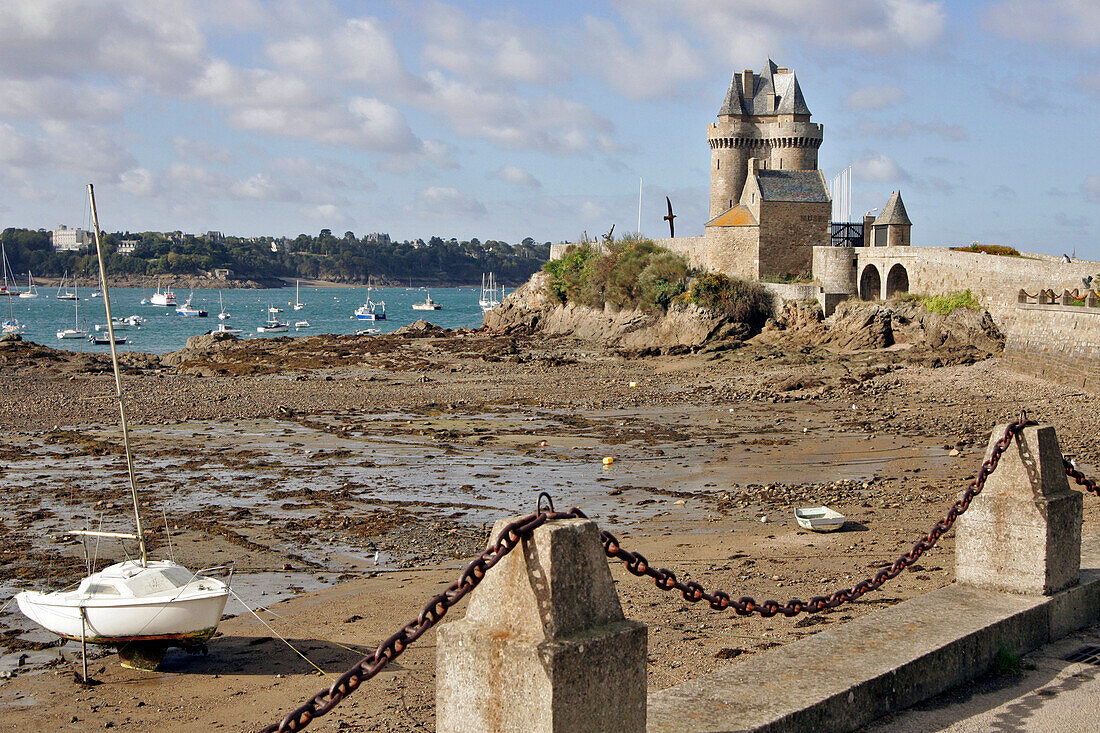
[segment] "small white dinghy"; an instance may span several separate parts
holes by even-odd
[[[57,635],[73,640],[105,645],[117,645],[147,641],[171,641],[185,647],[201,647],[215,632],[229,595],[228,583],[207,575],[226,568],[209,568],[194,573],[171,561],[139,561],[128,560],[107,567],[84,578],[75,589],[52,592],[24,591],[16,595],[17,604],[25,616]]]
[[[846,520],[845,516],[826,506],[817,506],[815,507],[800,507],[795,509],[795,518],[799,525],[804,528],[820,532],[829,532],[838,530],[843,526]]]
[[[51,592],[23,591],[14,596],[21,613],[58,636],[81,641],[83,651],[87,642],[119,647],[119,657],[124,666],[150,670],[155,669],[167,647],[201,648],[215,633],[230,592],[228,583],[209,576],[217,571],[233,574],[224,567],[209,568],[192,573],[173,561],[152,561],[148,559],[130,443],[122,383],[115,344],[125,340],[114,335],[114,324],[102,253],[100,231],[93,190],[90,183],[88,188],[106,320],[123,443],[134,514],[135,532],[129,533],[81,530],[69,532],[72,536],[103,537],[136,541],[140,560],[127,560],[90,573],[76,587]],[[83,654],[83,682],[88,683],[87,654]]]

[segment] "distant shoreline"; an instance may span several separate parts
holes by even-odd
[[[198,289],[278,289],[295,287],[295,278],[277,278],[270,280],[221,280],[198,276],[185,276],[151,278],[147,276],[140,277],[108,278],[108,287],[143,288],[154,290],[160,285],[178,290],[183,288]],[[320,279],[299,279],[302,287],[344,288],[349,289],[368,287],[366,283],[353,283],[332,281]],[[34,276],[35,286],[43,290],[60,287],[61,277],[40,277]],[[99,289],[99,279],[79,278],[74,282],[72,278],[65,280],[69,285],[85,289]],[[414,287],[421,288],[479,287],[480,283],[457,284],[437,284],[432,285],[420,284]],[[397,288],[410,286],[401,283],[381,282],[371,286],[377,288]],[[17,282],[8,285],[18,291],[26,290],[26,282],[21,283]]]

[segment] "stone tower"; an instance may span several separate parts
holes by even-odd
[[[710,218],[715,218],[739,203],[748,173],[748,161],[753,158],[764,159],[766,169],[816,171],[823,130],[822,125],[810,122],[810,114],[793,71],[777,65],[769,59],[760,75],[749,69],[734,75],[716,123],[708,124],[708,141],[712,151]]]
[[[873,222],[873,246],[910,246],[912,223],[908,217],[899,191],[892,193],[882,212]]]

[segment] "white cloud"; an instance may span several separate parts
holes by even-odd
[[[405,207],[407,211],[422,218],[427,222],[442,219],[448,219],[464,217],[481,217],[487,213],[484,205],[468,194],[463,193],[452,187],[432,186],[418,192],[415,202],[411,206]]]
[[[532,188],[540,188],[542,184],[530,172],[525,169],[511,165],[503,165],[501,168],[489,174],[492,177],[497,178],[510,184]]]
[[[93,0],[52,0],[40,2],[8,2],[0,16],[0,73],[8,77],[37,78],[52,76],[74,80],[97,74],[123,77],[137,85],[163,90],[176,90],[191,77],[203,61],[207,52],[205,39],[189,4],[172,0],[116,0],[112,3]]]
[[[601,150],[610,152],[617,149],[607,134],[614,128],[610,122],[582,104],[552,95],[526,97],[493,89],[484,89],[444,76],[441,72],[433,71],[426,76],[433,92],[421,99],[419,105],[432,110],[458,133],[465,136],[485,139],[501,146],[560,154]]]
[[[121,115],[124,105],[123,96],[113,88],[72,83],[49,78],[32,80],[7,78],[0,80],[0,116],[10,119],[18,119],[76,121],[103,121],[115,119]]]
[[[230,164],[233,160],[233,153],[228,149],[210,142],[181,136],[172,137],[172,145],[177,157],[196,160],[207,163]]]
[[[376,18],[361,17],[346,20],[323,32],[312,35],[300,34],[286,40],[272,43],[264,50],[274,64],[286,70],[319,78],[356,82],[368,88],[398,93],[405,95],[426,90],[424,83],[406,69],[389,31]]]
[[[288,186],[274,181],[265,174],[259,173],[246,179],[235,182],[228,191],[237,198],[282,202],[291,202],[303,200],[301,192]]]
[[[426,6],[421,16],[421,25],[429,40],[422,53],[423,62],[463,77],[485,83],[492,81],[510,83],[542,84],[552,80],[559,81],[567,74],[561,55],[551,42],[552,34],[536,28],[524,28],[509,21],[496,18],[483,18],[475,21],[459,9],[436,1]]]
[[[845,100],[845,104],[849,109],[862,110],[878,110],[893,106],[905,100],[906,96],[902,88],[892,85],[884,85],[882,86],[865,86],[850,93]]]
[[[983,20],[986,28],[1004,37],[1029,42],[1043,42],[1053,44],[1066,44],[1089,47],[1100,46],[1100,5],[1092,0],[1002,0],[987,7]]]
[[[674,94],[687,82],[701,77],[707,69],[706,61],[687,39],[680,33],[646,19],[632,25],[633,34],[638,40],[628,39],[614,22],[589,16],[584,19],[584,26],[578,45],[582,57],[587,56],[609,84],[619,93],[631,99],[646,99]]]
[[[1087,177],[1082,185],[1082,189],[1084,194],[1089,201],[1096,203],[1100,203],[1100,175],[1092,175]]]
[[[460,167],[458,162],[452,154],[450,147],[440,141],[432,140],[426,140],[421,143],[420,149],[409,153],[391,154],[378,163],[378,170],[396,175],[403,175],[415,172],[425,172],[430,168],[445,170],[454,170]]]
[[[909,180],[909,176],[897,163],[894,159],[884,154],[869,154],[853,162],[853,172],[856,178],[864,181],[882,183]]]
[[[0,122],[0,163],[18,166],[29,166],[36,161],[40,153],[37,144],[27,136],[21,133],[8,123]]]
[[[866,137],[875,137],[887,139],[896,139],[908,137],[914,134],[927,134],[936,135],[952,141],[959,141],[967,139],[968,135],[965,129],[960,125],[941,122],[925,123],[916,123],[907,120],[894,122],[864,121],[858,127],[859,135]]]
[[[127,193],[138,196],[147,197],[153,196],[160,192],[160,187],[152,172],[144,168],[135,168],[120,174],[118,188]]]
[[[887,54],[927,49],[943,36],[946,20],[942,2],[931,0],[723,0],[681,0],[673,4],[662,0],[614,0],[614,7],[636,27],[671,29],[691,28],[691,37],[704,39],[714,56],[739,68],[758,63],[767,55],[782,52],[792,39],[821,48],[851,50],[874,54]]]
[[[376,188],[376,184],[357,167],[333,160],[317,160],[299,157],[272,160],[272,166],[284,176],[292,180],[302,188],[309,189],[324,188],[338,190],[351,190],[364,191]]]
[[[325,228],[335,231],[355,226],[355,221],[338,206],[330,203],[323,203],[299,209],[304,216]]]

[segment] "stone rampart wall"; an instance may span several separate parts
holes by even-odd
[[[1001,359],[1002,365],[1011,370],[1049,380],[1067,386],[1100,392],[1100,329],[1100,309],[1074,306],[1018,304],[1007,334],[1005,348]]]
[[[1065,264],[1058,258],[1046,256],[1010,257],[956,251],[942,247],[877,247],[854,249],[858,259],[857,279],[868,264],[876,264],[883,281],[893,263],[901,263],[907,271],[910,292],[933,295],[968,289],[993,316],[1002,329],[1007,330],[1016,314],[1018,293],[1021,288],[1033,292],[1044,287],[1058,291],[1082,287],[1084,276],[1100,274],[1100,262],[1081,261]]]

